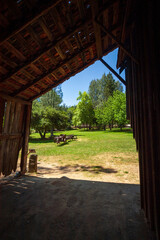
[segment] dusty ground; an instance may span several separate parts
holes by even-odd
[[[128,165],[123,166],[127,174],[118,175],[118,160],[116,164],[110,165],[96,169],[91,166],[76,165],[62,166],[51,162],[50,158],[48,162],[44,161],[39,162],[38,167],[38,173],[4,181],[1,182],[0,189],[0,240],[18,240],[22,239],[27,240],[147,240],[151,239],[144,221],[143,215],[140,209],[140,200],[139,185],[133,182],[133,177],[130,178],[129,174],[133,170],[134,172],[137,167]],[[135,178],[135,182],[139,181]]]
[[[46,178],[51,176],[61,178],[59,177],[65,176],[69,178],[76,179],[91,180],[95,180],[105,182],[128,183],[139,184],[139,164],[137,160],[138,156],[134,153],[104,153],[92,157],[86,160],[88,161],[78,159],[77,161],[71,159],[73,158],[71,157],[59,156],[40,157],[40,161],[38,161],[38,174],[36,175],[43,177],[43,174]]]

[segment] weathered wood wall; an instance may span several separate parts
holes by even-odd
[[[16,171],[19,152],[22,148],[21,165],[21,171],[24,173],[26,169],[26,156],[28,149],[28,145],[29,129],[31,109],[31,105],[25,105],[18,102],[6,100],[2,98],[0,98],[0,175],[1,173],[6,176],[10,174],[11,174],[12,171]]]
[[[141,205],[150,228],[156,233],[156,239],[160,239],[160,83],[159,68],[158,64],[159,60],[158,37],[158,6],[153,5],[152,1],[146,1],[145,3],[143,2],[138,4],[137,13],[137,18],[130,36],[130,48],[132,53],[139,61],[138,65],[134,63],[131,59],[127,58],[126,78],[127,84],[127,90],[128,116],[130,117],[135,139],[136,139],[137,147],[139,153],[140,169],[141,195]]]

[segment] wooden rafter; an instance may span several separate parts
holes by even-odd
[[[43,48],[43,44],[41,40],[37,35],[34,30],[32,26],[30,26],[32,25],[28,26],[28,31],[33,39],[36,43],[39,47],[40,45],[40,48]]]
[[[87,67],[94,63],[97,59],[97,57],[96,57],[92,59],[91,60],[91,61],[87,63],[84,64],[84,65],[77,68],[75,68],[77,69],[68,74],[64,77],[61,79],[59,79],[59,81],[52,84],[47,88],[44,90],[39,94],[29,99],[29,101],[32,101],[44,94],[50,90],[66,80],[73,76]],[[116,48],[116,47],[115,43],[113,46],[108,48],[104,53],[104,54],[108,53],[112,51]]]
[[[24,21],[20,21],[18,26],[17,26],[15,30],[13,27],[11,33],[8,34],[8,31],[7,33],[8,35],[4,37],[0,41],[0,45],[2,44],[11,37],[16,34],[23,30],[23,29],[27,27],[31,24],[33,23],[39,18],[53,8],[59,3],[63,0],[58,0],[54,1],[50,1],[49,4],[44,4],[43,8],[37,7],[39,8],[36,8],[35,14],[29,17],[30,18],[25,18]]]
[[[78,50],[78,52],[73,55],[67,59],[66,59],[61,63],[57,65],[54,69],[51,69],[31,82],[30,82],[25,85],[20,89],[16,91],[12,94],[11,95],[11,96],[15,96],[29,88],[36,83],[40,81],[44,78],[46,77],[53,72],[64,65],[68,63],[77,56],[83,51],[87,50],[89,48],[93,45],[95,44],[93,43],[92,43],[88,45],[84,48],[80,50]]]
[[[12,52],[14,56],[15,55],[19,60],[23,61],[26,61],[26,57],[17,49],[11,44],[7,41],[4,43],[3,42],[3,46],[8,49],[8,51]]]
[[[31,105],[31,102],[30,101],[26,101],[20,98],[16,97],[12,97],[4,93],[0,92],[0,97],[4,99],[8,100],[12,102],[17,102],[21,103],[25,105]]]
[[[49,40],[52,41],[53,41],[53,36],[50,30],[47,25],[45,20],[44,17],[42,17],[39,19],[39,23],[43,30],[46,34]]]
[[[53,49],[56,45],[61,43],[71,36],[77,31],[82,28],[86,25],[90,23],[91,21],[90,19],[88,20],[82,24],[80,26],[76,27],[69,32],[68,32],[61,36],[61,37],[62,38],[57,41],[53,41],[51,46],[49,46],[45,48],[39,53],[34,56],[29,61],[25,62],[20,66],[17,67],[16,63],[12,63],[10,59],[7,58],[5,62],[13,68],[17,68],[16,69],[12,71],[9,75],[4,77],[5,78],[0,79],[0,82],[4,82],[13,75],[15,74],[22,69],[30,65],[30,64],[35,62],[43,56],[43,54],[44,54]],[[3,59],[6,58],[3,54]],[[0,57],[1,59],[1,55],[2,55],[1,53]]]
[[[99,25],[98,27],[98,25],[94,20],[99,11],[98,2],[99,1],[96,1],[92,0],[92,12],[93,20],[94,30],[96,42],[97,55],[99,59],[100,58],[102,57],[102,45],[101,34],[101,30]]]

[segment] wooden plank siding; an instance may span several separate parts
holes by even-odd
[[[141,195],[141,205],[150,228],[155,234],[154,238],[160,240],[160,123],[160,98],[159,69],[158,63],[159,59],[159,56],[157,48],[157,33],[153,27],[156,26],[156,16],[158,16],[158,11],[155,5],[148,1],[145,4],[141,3],[139,9],[136,13],[135,21],[127,43],[124,43],[125,46],[130,48],[130,52],[140,61],[138,65],[121,50],[119,53],[118,66],[123,63],[124,59],[127,61],[126,68],[127,96],[127,105],[128,115],[130,118],[139,154],[140,183]],[[155,14],[157,10],[157,15]]]

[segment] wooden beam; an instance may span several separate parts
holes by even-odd
[[[61,18],[56,8],[55,7],[52,11],[52,16],[56,26],[58,26],[58,30],[59,29],[61,33],[65,33],[66,31],[66,30],[61,20]]]
[[[100,61],[114,74],[126,87],[126,82],[114,69],[110,66],[101,58]]]
[[[0,97],[8,101],[14,102],[18,102],[25,105],[31,105],[31,102],[30,101],[26,101],[20,98],[10,97],[12,96],[7,95],[4,93],[0,92]]]
[[[56,6],[56,5],[62,1],[63,0],[57,0],[55,1],[50,1],[49,4],[44,3],[43,8],[43,10],[41,6],[40,5],[37,9],[36,7],[36,11],[35,14],[29,17],[30,18],[25,18],[24,21],[19,21],[19,24],[16,29],[12,28],[12,30],[8,35],[8,31],[5,36],[2,37],[0,41],[0,45],[3,44],[3,43],[14,35],[18,33],[28,26],[34,22],[40,17],[46,13],[51,9]]]
[[[93,45],[94,45],[94,43],[90,43],[92,44],[89,44],[84,48],[80,50],[73,55],[68,58],[61,63],[57,65],[54,69],[51,69],[31,82],[28,83],[18,90],[17,90],[10,95],[13,96],[13,97],[19,94],[32,86],[36,83],[40,81],[44,78],[48,76],[48,75],[52,73],[59,68],[68,63],[77,56],[83,51],[87,50],[87,49]]]
[[[139,64],[139,61],[133,56],[131,52],[126,49],[122,43],[118,41],[114,35],[101,23],[97,18],[95,18],[95,22],[101,27],[103,31],[107,33],[109,37],[113,39],[116,44],[120,47],[121,47],[121,48],[133,61],[137,64]]]
[[[55,48],[57,52],[60,56],[63,61],[66,57],[65,55],[58,44],[55,46]]]
[[[0,60],[4,62],[6,64],[12,68],[14,68],[18,66],[18,65],[9,58],[3,54],[1,52],[0,55]],[[0,80],[0,82],[1,82],[1,81]]]
[[[29,106],[25,106],[26,110],[25,113],[25,117],[24,132],[23,143],[22,147],[21,162],[20,166],[21,168],[21,173],[24,174],[26,173],[27,167],[27,159],[28,147],[29,135],[30,129],[31,113],[32,106],[31,105]]]
[[[3,133],[5,134],[0,134],[0,140],[7,139],[14,139],[22,137],[22,134],[18,133],[20,134],[17,133],[13,134],[15,133],[7,134]]]
[[[2,133],[3,123],[4,112],[5,106],[5,100],[4,99],[0,97],[0,133]]]
[[[53,41],[51,46],[49,46],[43,49],[41,49],[40,53],[39,53],[32,58],[28,61],[24,62],[21,66],[19,66],[15,63],[13,62],[5,56],[1,54],[0,57],[1,59],[5,61],[5,63],[13,68],[17,68],[14,71],[10,72],[10,74],[6,76],[5,77],[0,79],[0,82],[4,82],[13,75],[15,74],[22,69],[30,65],[30,64],[35,62],[43,56],[43,54],[45,54],[49,51],[53,49],[56,45],[61,43],[71,36],[77,31],[80,29],[83,29],[85,25],[88,25],[91,21],[91,19],[89,19],[87,20],[79,26],[78,27],[76,26],[69,32],[67,32],[61,36],[61,38],[57,41]]]
[[[121,42],[124,43],[125,38],[126,26],[127,20],[129,16],[131,5],[131,0],[128,0],[126,6],[124,15],[123,20],[122,26],[121,37]],[[119,68],[119,66],[121,59],[122,52],[121,48],[119,48],[117,62],[117,68]]]
[[[99,11],[98,2],[99,1],[96,1],[92,0],[92,14],[93,20],[94,32],[96,41],[96,45],[97,53],[98,58],[101,58],[103,54],[102,51],[102,43],[101,34],[101,30],[99,25],[94,20]]]
[[[8,51],[12,52],[12,54],[16,56],[19,60],[24,61],[26,61],[26,57],[17,49],[11,44],[7,41],[4,43],[3,42],[3,46],[7,49],[8,49]]]
[[[30,24],[30,27],[29,25],[27,29],[29,33],[33,39],[36,43],[36,44],[40,46],[40,48],[43,48],[43,43],[39,37],[37,35],[34,30],[32,26]]]
[[[45,33],[50,41],[53,41],[53,36],[50,30],[47,25],[46,21],[45,21],[44,17],[42,17],[39,19],[39,23]]]
[[[77,67],[79,68],[75,70],[67,75],[66,76],[55,83],[50,85],[49,87],[44,90],[39,94],[29,99],[29,101],[32,101],[44,94],[53,88],[57,86],[61,83],[73,76],[84,69],[92,64],[97,60],[99,60],[96,57],[89,62],[90,63],[86,63],[81,67]],[[109,48],[104,52],[104,56],[105,55],[112,51],[116,48],[116,47],[115,43],[114,45],[111,45],[113,46]]]
[[[76,0],[78,7],[81,19],[84,19],[86,14],[85,15],[84,1],[82,0]]]

